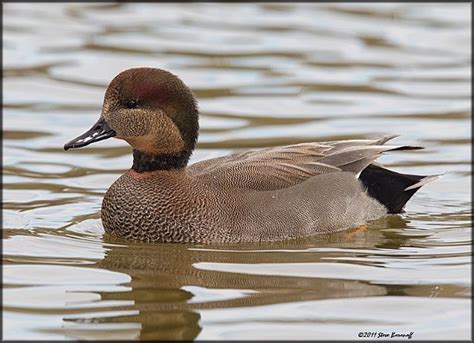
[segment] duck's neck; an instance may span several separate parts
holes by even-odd
[[[180,152],[172,153],[158,153],[160,154],[147,153],[133,149],[133,161],[132,170],[133,170],[139,173],[161,170],[181,169],[185,167],[188,162],[192,152],[192,150],[185,150]]]

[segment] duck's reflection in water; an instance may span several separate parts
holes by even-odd
[[[279,265],[283,268],[290,263],[308,264],[308,268],[319,262],[328,262],[327,257],[348,256],[347,248],[364,249],[382,246],[386,249],[397,249],[410,237],[401,235],[397,246],[385,247],[387,233],[379,228],[370,228],[364,231],[346,231],[304,240],[264,244],[224,246],[168,244],[151,244],[127,242],[104,236],[104,240],[109,249],[105,257],[96,267],[127,274],[131,277],[130,290],[119,292],[100,292],[102,300],[133,300],[133,305],[115,309],[119,310],[136,310],[136,314],[95,318],[94,323],[140,323],[140,339],[187,340],[196,338],[202,330],[200,310],[209,309],[221,309],[235,307],[248,307],[282,303],[349,297],[362,297],[387,294],[388,288],[382,285],[375,285],[365,281],[301,276],[266,275],[262,266],[262,275],[237,272],[219,271],[219,264],[268,264]],[[392,217],[387,224],[393,227],[406,226],[405,221],[399,217]],[[212,266],[211,270],[199,269],[200,262]]]

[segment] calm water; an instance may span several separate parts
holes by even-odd
[[[3,251],[3,339],[244,339],[249,338],[356,339],[359,332],[413,333],[413,339],[470,339],[471,319],[471,194],[470,141],[471,69],[470,4],[295,4],[69,4],[9,4],[4,4]],[[139,66],[162,67],[179,75],[198,95],[202,114],[199,146],[192,161],[219,156],[244,149],[318,140],[359,138],[384,133],[401,133],[396,142],[427,146],[425,151],[387,154],[379,161],[401,172],[445,175],[416,193],[403,216],[390,216],[372,224],[363,232],[348,231],[309,239],[271,244],[226,246],[138,244],[105,236],[100,221],[100,205],[106,189],[131,163],[130,148],[120,141],[110,140],[66,154],[62,144],[90,127],[98,117],[106,84],[122,69]]]

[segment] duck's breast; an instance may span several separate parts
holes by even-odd
[[[143,241],[164,242],[202,242],[207,241],[212,224],[207,218],[205,212],[207,196],[202,195],[186,178],[182,178],[175,175],[153,175],[146,177],[133,175],[132,172],[128,172],[115,181],[106,193],[103,200],[101,216],[105,231],[110,234],[121,237]]]

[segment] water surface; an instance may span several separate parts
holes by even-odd
[[[469,339],[471,334],[471,170],[470,143],[471,69],[470,4],[124,4],[9,4],[4,4],[3,251],[3,339],[358,339],[358,332],[411,333],[414,339]],[[387,217],[370,224],[366,231],[348,231],[301,240],[266,244],[236,245],[173,245],[132,243],[105,235],[99,218],[102,196],[113,181],[131,165],[130,148],[119,140],[109,140],[72,152],[63,152],[62,145],[92,125],[99,113],[106,85],[119,71],[136,66],[161,67],[179,75],[197,94],[202,115],[199,144],[193,162],[247,149],[310,141],[359,138],[387,133],[399,133],[396,143],[422,145],[427,150],[388,154],[379,160],[385,165],[404,173],[445,175],[421,189],[408,204],[405,215]]]

